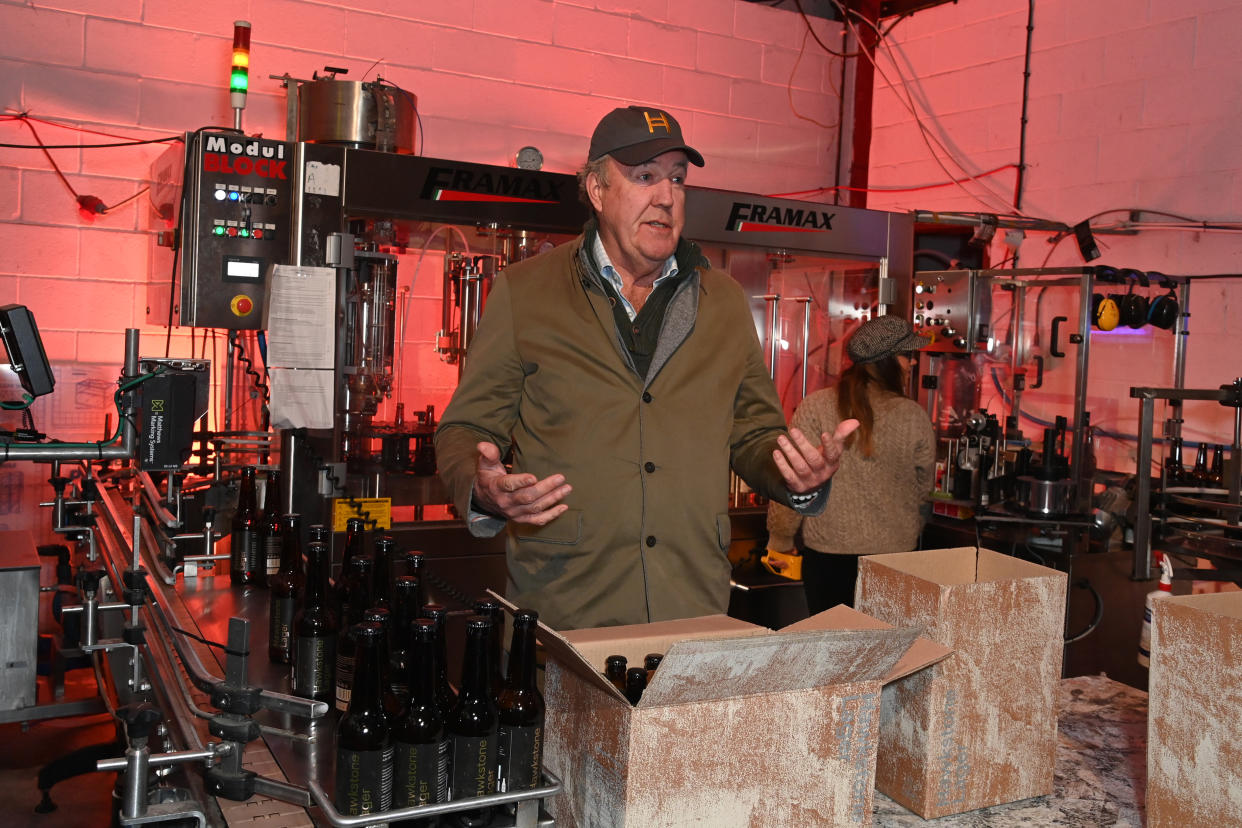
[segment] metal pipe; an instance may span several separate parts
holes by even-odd
[[[801,396],[800,400],[804,400],[807,395],[808,376],[807,372],[809,353],[809,330],[810,310],[812,297],[794,297],[793,301],[803,304],[802,349],[801,369],[802,373]]]
[[[1094,283],[1094,270],[1088,270],[1083,276],[1080,290],[1079,331],[1081,342],[1077,351],[1075,386],[1075,403],[1071,465],[1072,472],[1077,481],[1076,503],[1078,512],[1090,512],[1093,485],[1091,480],[1085,478],[1083,466],[1087,436],[1084,426],[1085,403],[1088,392],[1091,310]]]
[[[123,763],[125,775],[122,796],[122,806],[121,810],[123,818],[133,819],[144,815],[146,811],[146,786],[148,774],[150,752],[143,738],[138,748],[129,747],[126,751],[126,759]]]
[[[1136,580],[1149,580],[1151,576],[1150,556],[1151,542],[1150,500],[1151,494],[1151,436],[1154,418],[1154,396],[1145,395],[1140,398],[1138,433],[1139,439],[1136,474],[1137,488],[1135,496],[1136,514],[1134,534],[1132,578]]]
[[[103,441],[92,445],[79,443],[22,444],[2,443],[3,453],[0,462],[14,460],[38,462],[110,460],[130,459],[134,456],[137,440],[132,403],[127,411],[123,412],[120,425],[120,442],[106,446]],[[125,331],[125,356],[122,378],[132,379],[138,376],[138,349],[139,333],[137,329],[130,328]]]
[[[766,294],[760,297],[768,304],[768,317],[769,359],[769,375],[775,381],[778,356],[778,342],[779,308],[780,296],[776,294]]]
[[[150,755],[147,762],[148,766],[153,767],[167,766],[184,762],[215,759],[219,753],[211,748],[206,750],[180,751]],[[121,758],[97,760],[95,770],[101,772],[125,771],[128,764],[126,760]]]

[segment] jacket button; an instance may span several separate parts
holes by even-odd
[[[643,402],[648,403],[652,402],[652,395],[648,392],[644,392],[642,396]]]
[[[645,462],[644,468],[646,472],[651,473],[655,471],[657,466],[652,462]]]
[[[650,535],[646,537],[645,542],[648,547],[654,547],[657,542],[655,535]]]

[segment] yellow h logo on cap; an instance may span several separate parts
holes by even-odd
[[[644,117],[647,123],[648,127],[650,133],[654,133],[655,127],[659,126],[664,128],[666,132],[671,133],[671,127],[668,120],[668,116],[665,113],[657,111],[657,113],[654,117],[650,112],[644,111]]]

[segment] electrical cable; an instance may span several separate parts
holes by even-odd
[[[767,197],[778,198],[797,198],[803,196],[811,196],[834,191],[844,191],[874,193],[891,193],[924,191],[957,185],[980,178],[997,174],[1006,170],[1015,168],[1016,164],[1010,163],[980,173],[976,176],[951,180],[932,184],[900,187],[874,187],[860,188],[843,185],[836,185],[808,190],[777,194],[767,194]]]
[[[900,86],[894,83],[879,65],[875,57],[866,51],[862,53],[874,67],[876,71],[895,93],[898,101],[909,111],[932,158],[951,180],[957,179],[948,169],[932,145],[933,139],[946,157],[956,165],[969,177],[982,185],[987,194],[1010,207],[1006,200],[977,179],[974,174],[955,158],[953,154],[938,137],[934,136],[918,114],[910,88],[910,82],[905,76],[895,56],[896,52],[890,43],[881,39],[876,44],[882,43],[901,82]],[[854,17],[865,21],[878,33],[882,33],[880,29],[864,17],[846,9],[839,0],[829,0],[840,11],[846,26],[854,32],[855,39],[861,42],[862,39],[854,22],[849,19],[851,12]],[[973,200],[986,204],[984,199],[966,189],[964,185],[957,185]]]

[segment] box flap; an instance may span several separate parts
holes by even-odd
[[[782,632],[815,629],[859,630],[878,630],[893,629],[892,625],[842,604],[782,628]],[[917,671],[946,658],[954,651],[922,635],[923,628],[918,626],[913,628],[920,634],[889,672],[884,676],[883,681],[887,683]]]
[[[893,569],[930,582],[942,585],[960,585],[1005,580],[1053,576],[1064,578],[1065,573],[986,548],[958,547],[868,556],[864,556],[868,562]]]
[[[737,638],[684,640],[671,646],[638,706],[642,708],[732,698],[767,693],[807,689],[843,682],[882,681],[918,636],[917,629],[813,630]]]

